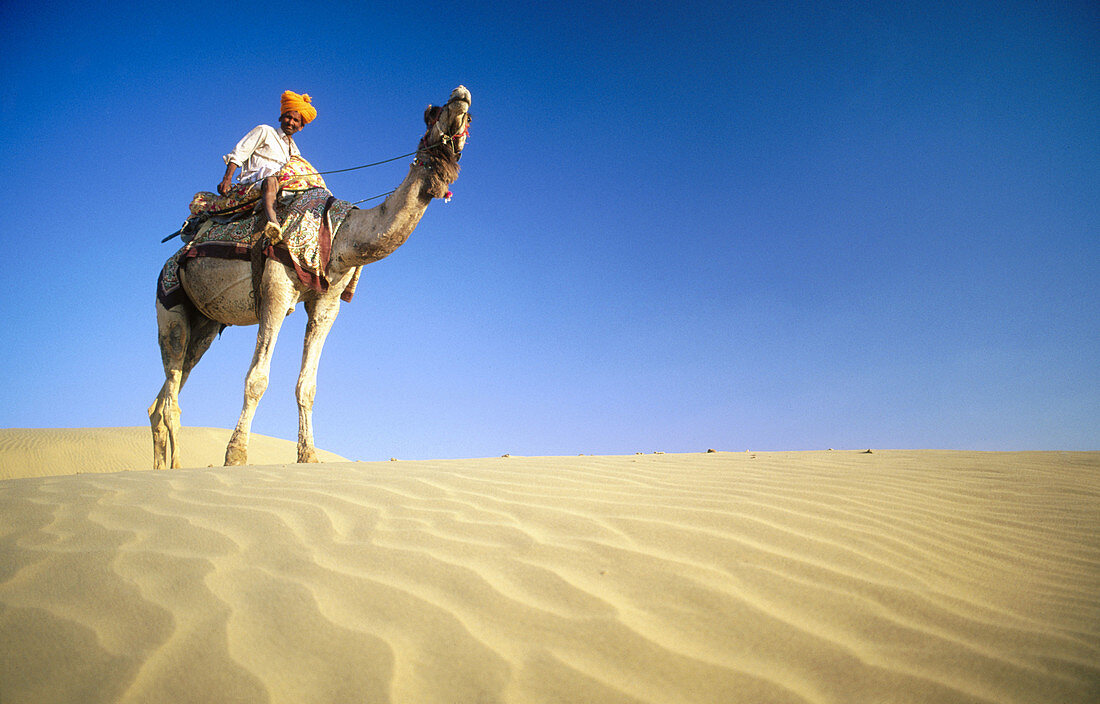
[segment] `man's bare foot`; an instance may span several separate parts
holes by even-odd
[[[263,234],[270,240],[272,244],[276,244],[280,242],[282,238],[282,229],[277,222],[269,220],[264,227]]]

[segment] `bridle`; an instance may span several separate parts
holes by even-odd
[[[379,165],[402,159],[415,154],[412,164],[431,170],[432,166],[429,162],[421,158],[421,154],[443,146],[449,147],[456,163],[460,160],[462,151],[458,147],[460,138],[469,138],[469,125],[472,118],[468,112],[463,113],[461,121],[462,129],[452,135],[443,132],[438,143],[427,145],[427,139],[446,107],[440,108],[428,125],[427,130],[421,138],[416,151],[381,161],[349,168],[318,172],[313,172],[317,175],[324,175],[361,169]],[[237,205],[210,213],[210,215],[227,215],[233,213],[241,213],[255,205],[259,197]],[[387,196],[394,191],[390,191],[351,203],[355,205]],[[183,227],[160,241],[164,243],[181,234]],[[449,200],[449,194],[445,200]]]
[[[468,113],[464,113],[462,122],[463,126],[462,131],[453,135],[441,134],[440,144],[449,146],[456,155],[456,159],[461,158],[461,149],[456,149],[458,138],[468,138],[469,134],[469,125],[470,121]]]
[[[456,161],[460,160],[462,151],[458,146],[460,138],[469,138],[469,126],[471,119],[469,113],[463,113],[461,121],[461,130],[452,135],[441,131],[440,140],[434,144],[427,144],[427,140],[433,128],[438,123],[439,117],[446,108],[442,108],[430,122],[418,145],[417,156],[412,163],[427,167],[428,165],[420,158],[420,152],[444,146],[449,147],[454,156]]]

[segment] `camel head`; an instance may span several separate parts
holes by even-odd
[[[444,197],[450,184],[456,180],[458,173],[458,161],[466,143],[471,116],[468,111],[471,103],[471,95],[468,89],[461,85],[453,90],[446,105],[440,107],[429,104],[424,114],[427,130],[421,141],[417,161],[429,171],[427,193],[435,198]]]

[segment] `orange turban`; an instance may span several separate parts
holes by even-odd
[[[317,117],[317,110],[311,105],[311,97],[306,94],[300,95],[288,90],[283,93],[281,97],[281,115],[291,110],[298,111],[302,118],[303,124],[307,124]]]

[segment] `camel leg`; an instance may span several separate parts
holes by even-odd
[[[190,326],[185,306],[175,306],[169,311],[158,301],[156,305],[158,328],[158,338],[166,379],[157,397],[149,409],[149,415],[153,439],[153,469],[179,468],[179,418],[178,395],[182,385],[184,360],[190,333]]]
[[[312,425],[312,411],[316,390],[316,383],[319,359],[325,340],[339,311],[339,299],[306,302],[306,310],[309,317],[306,332],[303,353],[302,366],[296,389],[299,417],[298,463],[317,462]]]
[[[220,324],[188,309],[185,303],[167,311],[158,301],[157,312],[159,332],[158,336],[166,378],[164,385],[149,410],[154,449],[154,469],[180,468],[179,440],[180,436],[180,411],[178,396],[190,372],[208,348],[220,329]]]
[[[191,332],[186,351],[180,384],[181,388],[185,384],[190,373],[197,364],[222,329],[222,324],[196,313],[197,320],[192,323]]]
[[[246,464],[251,424],[258,404],[268,385],[271,357],[282,323],[287,313],[297,303],[297,294],[284,266],[269,258],[266,263],[261,286],[262,292],[256,348],[249,370],[246,376],[244,402],[240,417],[228,444],[225,459],[225,466]]]

